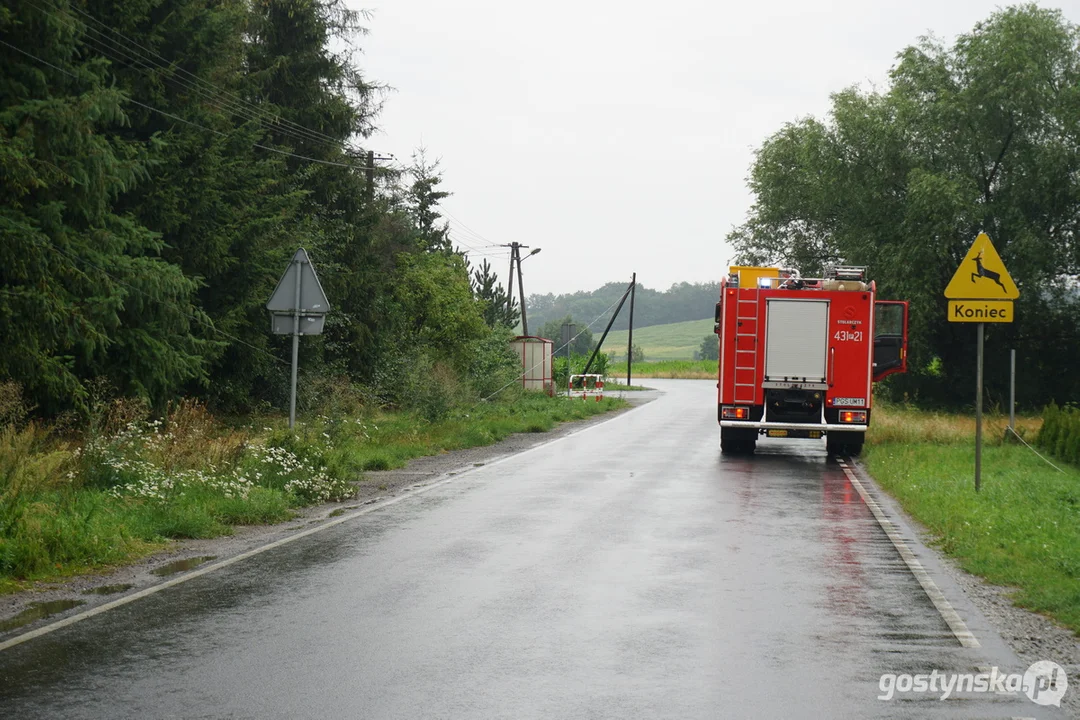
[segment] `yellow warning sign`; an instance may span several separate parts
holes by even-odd
[[[945,298],[969,300],[974,299],[994,300],[1015,299],[1019,297],[1019,291],[986,233],[980,233],[974,242],[945,290]]]

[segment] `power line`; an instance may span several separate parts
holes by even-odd
[[[311,129],[259,107],[181,68],[117,30],[111,28],[82,10],[72,7],[74,11],[122,38],[128,44],[141,49],[146,53],[144,57],[120,45],[104,33],[86,24],[79,25],[74,19],[45,8],[31,1],[31,5],[44,14],[54,17],[76,29],[83,29],[101,37],[103,41],[84,34],[80,40],[110,60],[125,63],[134,68],[148,72],[159,70],[168,73],[172,70],[192,78],[194,82],[188,81],[171,74],[165,76],[169,81],[203,96],[245,119],[261,123],[267,120],[273,127],[274,131],[301,142],[323,142],[345,151],[362,154],[364,150],[345,141]],[[352,163],[335,163],[254,143],[255,147],[321,164],[367,170],[384,169],[379,167],[360,167]],[[224,134],[128,98],[132,103],[208,131]],[[394,160],[392,155],[370,153],[374,160]],[[64,70],[9,44],[9,46],[59,70]],[[196,83],[210,88],[213,92],[200,88]],[[124,57],[117,57],[113,52],[119,52]],[[153,61],[154,56],[159,59],[160,63]],[[226,96],[232,99],[224,99],[218,96]]]
[[[275,126],[279,123],[287,127],[276,127],[277,131],[297,139],[322,142],[363,153],[363,148],[349,148],[348,143],[321,132],[311,129],[258,106],[180,67],[121,32],[103,23],[78,7],[72,6],[72,10],[85,18],[124,40],[124,46],[111,39],[107,34],[84,23],[85,29],[105,39],[115,50],[134,59],[148,69],[154,68],[168,72],[172,70],[191,78],[194,82],[180,79],[172,75],[166,75],[167,79],[213,99],[223,95],[229,99],[222,102],[236,113],[259,122],[268,115]],[[39,11],[66,19],[32,2]],[[134,51],[128,50],[131,45],[145,53],[145,58]],[[209,87],[213,94],[201,89],[198,85]],[[157,58],[161,63],[155,63],[152,58]],[[72,20],[72,27],[79,28]]]
[[[379,169],[358,166],[354,163],[342,163],[314,158],[252,142],[252,146],[271,152],[319,164],[360,170]],[[175,120],[223,137],[230,137],[229,133],[210,128],[125,96],[124,101],[139,106]],[[0,39],[0,43],[47,66],[78,80],[82,79],[75,74],[5,41]]]
[[[454,216],[450,211],[444,208],[444,212],[477,239],[490,245],[495,246],[496,244],[477,232],[473,230],[467,225]]]

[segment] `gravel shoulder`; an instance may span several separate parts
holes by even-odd
[[[608,394],[626,399],[632,407],[560,425],[548,432],[515,434],[493,445],[460,450],[414,459],[405,468],[366,473],[357,484],[357,494],[349,500],[297,509],[296,518],[279,524],[235,527],[232,535],[208,539],[173,541],[165,549],[129,564],[104,571],[37,584],[28,590],[0,596],[0,642],[74,613],[81,612],[161,583],[204,562],[224,560],[308,529],[366,505],[374,505],[418,488],[599,424],[659,397],[657,390]],[[65,601],[79,602],[78,606],[35,619],[25,624],[4,630],[5,624],[21,614],[39,612],[41,604],[61,603]],[[175,573],[162,573],[183,560],[188,565]]]

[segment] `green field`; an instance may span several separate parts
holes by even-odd
[[[647,361],[666,360],[692,360],[696,351],[700,348],[702,339],[713,332],[713,318],[704,319],[638,328],[634,329],[634,343],[643,349]],[[618,359],[625,360],[628,331],[612,331],[604,342],[604,351]]]

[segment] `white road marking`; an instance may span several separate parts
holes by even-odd
[[[894,525],[849,467],[845,461],[838,461],[841,468],[892,543],[910,571],[921,585],[927,595],[962,646],[972,648],[980,648],[980,643],[972,633],[910,549]]]
[[[319,525],[204,567],[190,571],[180,576],[57,621],[1,642],[0,651],[4,650],[92,617],[210,573],[270,550],[323,531],[362,516],[369,514],[459,480],[475,472],[482,471],[585,433],[627,416],[638,410],[648,406],[644,403],[603,421],[516,453],[493,460],[480,467],[470,465],[444,474],[444,478],[383,502],[331,520]]]

